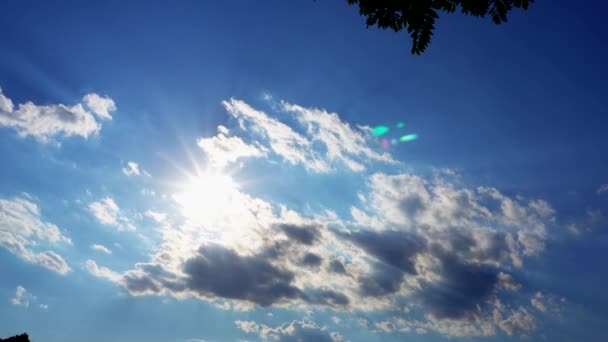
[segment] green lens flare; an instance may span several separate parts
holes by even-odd
[[[401,136],[399,140],[402,142],[407,142],[415,140],[419,137],[418,136],[417,134],[409,134],[407,135]]]
[[[389,127],[385,126],[377,126],[372,129],[372,134],[375,136],[381,136],[385,134],[389,131]]]
[[[397,128],[401,128],[405,127],[405,124],[403,122],[399,122],[399,124],[398,122],[396,126]]]

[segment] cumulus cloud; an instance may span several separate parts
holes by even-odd
[[[87,261],[87,267],[93,274],[121,285],[132,295],[171,295],[178,298],[197,297],[225,308],[250,309],[258,306],[296,307],[308,310],[317,308],[364,313],[391,312],[396,318],[375,323],[365,319],[365,326],[378,332],[423,334],[431,331],[450,336],[487,336],[501,333],[517,335],[526,334],[536,328],[535,313],[543,312],[537,302],[545,298],[526,299],[528,306],[512,305],[510,301],[523,296],[516,271],[525,267],[527,260],[543,253],[549,228],[555,223],[556,212],[546,201],[506,195],[494,188],[466,186],[448,172],[438,172],[428,177],[409,172],[359,174],[366,180],[352,193],[358,196],[354,204],[345,206],[350,217],[341,217],[333,211],[305,215],[284,205],[253,196],[221,178],[212,178],[223,183],[210,197],[206,195],[210,184],[173,196],[185,222],[176,226],[162,225],[162,243],[150,258],[121,274]],[[258,157],[275,164],[274,156],[279,156],[282,162],[316,172],[364,172],[372,165],[391,163],[392,159],[368,147],[363,129],[353,128],[342,122],[336,114],[283,103],[283,110],[294,115],[300,131],[236,99],[223,104],[240,125],[236,129],[218,128],[218,136],[198,142],[211,159],[218,165],[226,165],[244,157]],[[288,334],[262,335],[262,331],[296,330],[301,326],[293,323],[272,329],[253,322],[240,322],[241,329],[267,339]],[[116,222],[118,208],[113,201],[99,201],[101,221]]]
[[[108,254],[112,254],[112,251],[106,247],[102,245],[98,244],[94,244],[90,246],[92,250],[102,252]]]
[[[274,266],[261,256],[240,256],[233,251],[218,245],[211,245],[200,248],[198,255],[185,262],[184,271],[189,277],[186,286],[193,291],[204,297],[216,296],[224,298],[247,300],[265,306],[288,299],[298,297],[302,295],[299,289],[292,285],[294,274]]]
[[[119,231],[128,230],[135,230],[135,228],[126,217],[122,215],[119,207],[111,197],[106,197],[100,200],[90,203],[88,207],[89,210],[93,215],[101,224],[115,226]]]
[[[116,110],[116,106],[114,102],[111,98],[107,97],[103,97],[94,93],[84,95],[83,100],[90,109],[94,113],[103,119],[109,120],[113,119],[110,113]]]
[[[235,321],[236,326],[241,330],[249,334],[257,334],[262,341],[285,342],[344,342],[345,340],[338,332],[331,332],[325,327],[320,327],[315,323],[308,321],[303,321],[296,320],[273,328],[263,324],[259,324],[254,321]]]
[[[40,250],[44,248],[59,244],[71,244],[71,240],[68,237],[64,236],[56,225],[42,221],[40,211],[38,207],[29,195],[23,194],[22,196],[9,199],[0,199],[0,246],[24,260],[33,263],[37,264],[60,274],[65,274],[71,271],[71,269],[65,260],[58,254],[49,250]]]
[[[102,97],[94,93],[85,95],[83,101],[92,111],[87,111],[81,103],[73,105],[58,104],[46,105],[37,105],[30,101],[20,104],[15,108],[10,98],[6,97],[0,88],[0,127],[9,127],[15,130],[20,137],[32,136],[37,140],[44,143],[53,142],[56,137],[62,136],[67,137],[80,136],[86,139],[90,136],[98,133],[101,129],[101,124],[97,119],[105,120],[111,119],[110,112],[116,110],[114,103],[110,98]]]

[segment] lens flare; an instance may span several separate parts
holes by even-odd
[[[417,134],[407,134],[409,135],[404,135],[399,138],[400,141],[403,142],[407,142],[415,140],[419,137],[418,136]]]
[[[385,126],[377,126],[372,129],[372,134],[375,136],[379,137],[384,135],[390,131],[389,127]]]

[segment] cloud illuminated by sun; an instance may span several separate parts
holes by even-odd
[[[173,199],[177,204],[182,215],[187,221],[189,239],[204,243],[210,242],[219,243],[223,245],[240,246],[246,249],[254,249],[261,244],[260,237],[258,230],[261,226],[266,226],[273,220],[272,208],[270,204],[262,200],[254,198],[240,191],[240,186],[230,175],[216,170],[205,170],[193,175],[188,175],[178,187],[178,192],[173,195]],[[267,222],[261,225],[260,222]]]
[[[194,176],[188,176],[187,180],[180,186],[181,191],[174,195],[174,199],[180,206],[184,215],[189,218],[201,222],[210,223],[225,215],[234,205],[235,197],[238,193],[238,186],[230,176],[215,172],[208,171]]]

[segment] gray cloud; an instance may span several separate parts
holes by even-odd
[[[328,266],[329,271],[340,274],[347,274],[346,268],[345,267],[342,261],[338,259],[335,259],[331,260]]]
[[[312,245],[315,241],[319,239],[320,233],[318,228],[312,225],[305,225],[301,226],[292,224],[281,224],[277,226],[281,230],[290,238],[302,244],[307,245]]]
[[[312,253],[306,253],[303,258],[302,260],[302,264],[307,267],[317,268],[321,265],[322,261],[322,258],[316,254]]]
[[[462,318],[468,315],[472,315],[476,310],[478,305],[482,305],[491,294],[498,282],[498,273],[494,270],[475,265],[468,265],[450,255],[444,255],[440,257],[441,259],[441,281],[433,283],[424,282],[422,291],[418,292],[422,301],[431,314],[437,318]]]
[[[184,266],[184,272],[189,276],[186,281],[186,287],[204,297],[215,296],[226,298],[245,300],[264,306],[290,299],[301,297],[301,291],[291,284],[294,280],[294,274],[288,271],[274,266],[259,256],[240,256],[231,250],[219,245],[209,245],[200,248],[197,255],[187,261]]]

